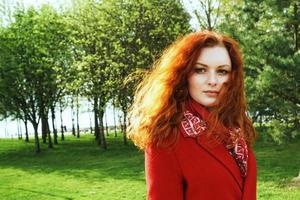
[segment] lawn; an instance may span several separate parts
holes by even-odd
[[[72,200],[90,200],[94,199],[109,200],[144,200],[146,192],[144,174],[144,164],[143,153],[139,151],[131,144],[124,146],[120,137],[116,138],[111,135],[107,139],[109,149],[105,151],[99,148],[90,134],[85,134],[80,139],[70,136],[62,143],[56,145],[54,149],[48,149],[46,145],[42,145],[42,152],[38,155],[34,155],[34,146],[33,141],[27,143],[14,139],[0,139],[0,199],[7,200]],[[293,200],[300,199],[300,188],[290,187],[290,180],[299,173],[300,166],[300,142],[296,143],[287,144],[279,146],[268,143],[258,142],[255,147],[255,151],[257,159],[259,172],[258,183],[258,199],[275,200]]]
[[[133,145],[124,146],[120,138],[108,137],[108,146],[109,150],[105,151],[101,150],[96,144],[93,137],[88,134],[79,139],[71,137],[67,137],[65,143],[55,146],[55,149],[49,149],[44,145],[42,145],[42,152],[39,156],[34,154],[34,146],[33,142],[27,144],[24,142],[16,140],[0,140],[0,199],[14,200],[64,200],[79,199],[86,200],[99,199],[104,200],[109,199],[114,200],[129,199],[136,200],[145,199],[145,185],[143,163],[143,153],[136,150]]]
[[[300,200],[300,186],[298,187],[292,186],[291,179],[298,175],[300,168],[300,141],[296,142],[279,145],[272,144],[258,141],[255,146],[255,151],[258,167],[258,200]]]

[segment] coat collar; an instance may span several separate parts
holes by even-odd
[[[225,146],[215,139],[215,138],[207,136],[206,131],[208,128],[207,123],[200,117],[204,116],[207,117],[209,113],[205,108],[198,106],[193,106],[191,111],[185,110],[183,119],[181,122],[180,131],[184,137],[191,137],[196,139],[198,145],[199,145],[227,170],[235,180],[241,190],[243,190],[243,179],[239,167],[234,159],[229,153]],[[199,114],[197,116],[193,114],[193,113]]]

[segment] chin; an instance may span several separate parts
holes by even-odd
[[[206,99],[202,99],[197,102],[203,105],[203,106],[208,107],[215,106],[216,104],[216,100],[214,99],[208,99],[204,100]]]
[[[199,103],[205,107],[212,107],[216,105],[216,103],[214,102],[197,102]]]
[[[192,97],[194,100],[200,104],[205,107],[211,107],[216,106],[217,102],[215,98],[204,98],[201,96],[202,97],[194,98]]]

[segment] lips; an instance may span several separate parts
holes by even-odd
[[[209,91],[204,91],[204,92],[207,96],[214,97],[218,96],[219,92],[218,91],[208,90]]]

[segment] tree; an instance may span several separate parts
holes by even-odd
[[[220,17],[220,2],[217,0],[199,0],[195,1],[189,0],[189,3],[190,7],[193,7],[192,13],[195,17],[197,21],[197,26],[199,26],[195,29],[198,31],[203,30],[207,30],[212,31],[218,26],[218,22]],[[182,0],[182,4],[186,3],[184,2],[186,1]]]
[[[2,35],[4,43],[1,59],[3,73],[2,78],[3,88],[2,93],[5,97],[5,101],[10,100],[5,107],[11,115],[21,119],[26,123],[28,119],[33,125],[35,132],[36,151],[39,152],[38,135],[37,130],[40,118],[42,121],[42,131],[45,142],[47,134],[48,138],[48,146],[52,148],[48,118],[48,113],[50,108],[54,109],[55,105],[62,93],[66,76],[64,76],[68,71],[66,68],[69,56],[68,33],[62,20],[58,14],[49,6],[44,6],[39,12],[32,8],[25,11],[21,10],[17,10],[15,14],[15,21],[7,27]],[[54,111],[52,115],[54,118]]]
[[[141,73],[135,72],[140,69],[144,69],[149,70],[154,61],[158,58],[163,50],[178,37],[190,31],[189,16],[181,5],[179,1],[170,0],[164,1],[153,0],[151,1],[133,0],[123,1],[103,1],[103,10],[106,14],[105,21],[109,22],[109,31],[111,39],[113,43],[109,54],[111,61],[113,86],[111,90],[115,100],[115,106],[119,107],[123,113],[123,124],[122,129],[124,141],[126,145],[126,135],[127,111],[133,100],[134,92],[136,85],[142,77]],[[139,77],[133,78],[130,74],[139,75]],[[131,78],[127,79],[125,78],[130,75]]]
[[[109,56],[112,42],[109,35],[107,22],[103,18],[103,12],[98,12],[102,4],[92,1],[86,1],[79,6],[79,7],[75,5],[71,18],[74,28],[73,30],[77,30],[73,33],[74,41],[74,54],[76,58],[74,65],[79,76],[76,84],[72,86],[73,91],[81,91],[81,95],[86,97],[93,102],[94,109],[95,131],[95,135],[99,145],[106,149],[107,147],[104,134],[103,123],[104,108],[109,99],[110,75],[111,68]]]
[[[1,60],[0,58],[1,66],[1,92],[3,104],[8,115],[13,117],[23,119],[26,125],[27,118],[32,123],[35,134],[35,150],[38,154],[40,150],[37,130],[39,121],[38,112],[38,104],[36,100],[36,94],[33,89],[33,86],[35,81],[32,73],[30,72],[29,67],[32,61],[29,55],[32,53],[32,48],[28,47],[28,39],[29,32],[26,32],[30,23],[30,16],[35,15],[34,11],[30,10],[26,18],[23,12],[19,11],[16,16],[16,22],[2,32],[1,37]]]
[[[287,1],[256,1],[245,1],[235,2],[223,1],[228,6],[221,6],[227,8],[221,13],[225,13],[220,30],[229,33],[239,40],[245,55],[246,78],[247,93],[251,115],[255,121],[266,122],[270,123],[271,127],[270,131],[272,138],[280,142],[284,138],[289,139],[299,134],[299,114],[300,106],[299,85],[298,80],[300,79],[299,68],[299,34],[300,12],[299,3],[293,0]]]

